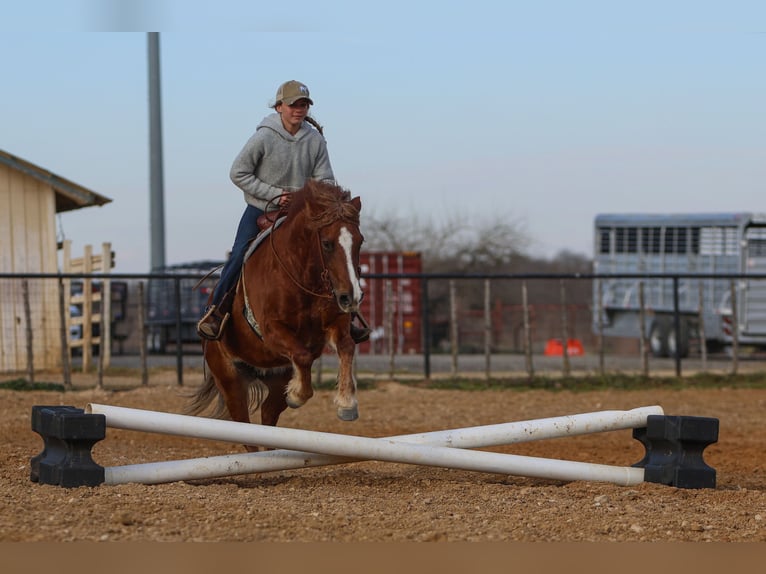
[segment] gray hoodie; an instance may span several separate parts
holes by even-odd
[[[268,202],[282,194],[284,189],[295,190],[303,187],[307,179],[334,182],[334,176],[330,162],[325,139],[318,131],[305,121],[295,136],[286,131],[283,126],[279,114],[273,113],[264,118],[234,161],[230,171],[230,177],[233,183],[243,190],[246,202],[264,211]],[[268,209],[277,209],[277,201],[270,204]]]

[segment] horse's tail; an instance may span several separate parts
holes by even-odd
[[[206,416],[218,419],[229,419],[230,416],[222,395],[216,385],[213,375],[208,368],[206,360],[203,364],[203,384],[194,390],[184,393],[185,398],[190,400],[183,410],[183,414],[194,415],[199,415],[208,410]],[[283,372],[291,367],[266,370],[250,369],[245,383],[248,387],[248,408],[251,413],[257,411],[268,395],[268,387],[262,382],[261,377],[268,376],[277,372]]]
[[[203,384],[197,388],[184,393],[184,397],[190,400],[183,410],[183,413],[189,415],[198,415],[205,411],[215,401],[216,404],[210,416],[214,418],[225,418],[227,411],[223,402],[223,398],[215,384],[215,380],[208,368],[206,362],[203,363]]]

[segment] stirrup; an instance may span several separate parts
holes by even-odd
[[[372,330],[366,327],[359,327],[352,324],[350,328],[350,333],[353,340],[355,344],[360,344],[369,340]]]
[[[367,341],[370,337],[372,331],[364,317],[358,312],[352,314],[352,321],[350,327],[350,334],[355,344],[359,344]],[[354,318],[358,318],[362,326],[358,328],[353,322]]]
[[[230,313],[226,312],[222,317],[216,305],[211,305],[197,324],[197,332],[200,337],[207,340],[218,340],[223,332],[224,328],[230,317]]]

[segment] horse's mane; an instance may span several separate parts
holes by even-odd
[[[304,187],[293,194],[290,205],[288,216],[296,214],[300,211],[310,208],[307,225],[312,230],[319,229],[340,220],[344,221],[359,227],[360,219],[360,213],[357,207],[351,200],[351,192],[336,185],[309,179]]]

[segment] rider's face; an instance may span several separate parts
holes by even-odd
[[[310,104],[306,98],[302,98],[291,104],[287,104],[281,103],[276,106],[276,111],[280,114],[283,125],[287,131],[294,135],[300,128],[302,122],[308,114]]]

